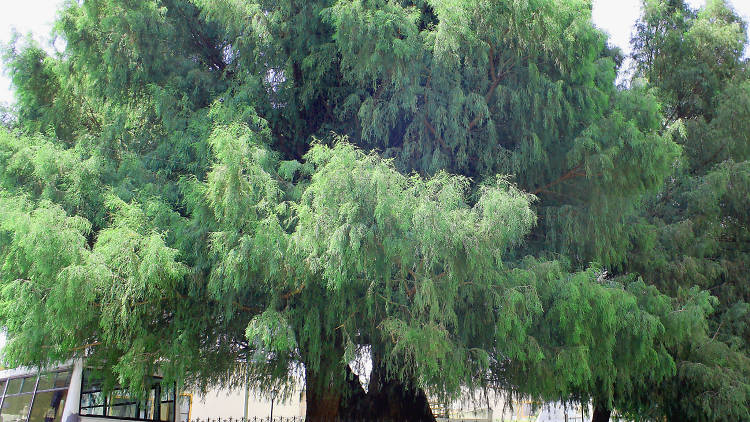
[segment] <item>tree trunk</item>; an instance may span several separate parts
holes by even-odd
[[[313,422],[360,421],[365,422],[399,422],[403,421],[418,422],[436,422],[424,391],[399,381],[393,380],[383,381],[385,371],[374,362],[370,382],[366,393],[358,378],[347,365],[344,369],[346,378],[343,382],[335,373],[334,365],[327,366],[317,374],[305,368],[306,400],[306,421]]]
[[[389,381],[382,385],[380,391],[374,391],[371,396],[368,391],[374,410],[372,420],[402,421],[425,422],[435,422],[436,420],[432,412],[425,394],[423,390],[416,388],[412,388],[402,383],[395,381]]]
[[[595,404],[594,407],[592,419],[592,422],[609,422],[612,411],[606,406],[599,404]]]
[[[342,406],[340,414],[343,418],[361,421],[391,421],[436,422],[424,391],[399,381],[393,380],[384,380],[385,370],[378,365],[376,357],[374,359],[368,390],[366,394],[355,376],[349,384],[349,390],[348,399],[342,400]]]
[[[372,404],[370,398],[363,388],[357,376],[351,370],[348,366],[345,368],[347,378],[344,387],[344,391],[341,398],[339,410],[339,416],[346,421],[363,421],[367,419],[373,410]]]
[[[329,422],[336,421],[339,416],[339,411],[341,399],[341,393],[339,389],[331,385],[329,381],[321,378],[306,368],[305,374],[306,394],[306,421],[313,422]]]

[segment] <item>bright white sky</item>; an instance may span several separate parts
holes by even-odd
[[[37,40],[45,46],[49,44],[49,35],[56,11],[63,0],[0,0],[0,42],[6,43],[10,40],[11,28],[15,28],[22,34],[32,32]],[[629,44],[632,28],[640,13],[640,0],[593,0],[593,19],[596,25],[606,31],[610,36],[610,43],[619,46],[625,53],[629,53]],[[0,103],[8,103],[13,101],[13,96],[8,78],[3,74],[0,78]],[[734,7],[746,20],[750,20],[750,0],[729,0]],[[697,7],[705,3],[705,0],[687,0],[693,7]]]

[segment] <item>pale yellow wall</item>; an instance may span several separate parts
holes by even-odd
[[[205,396],[193,395],[193,400],[191,416],[192,420],[199,419],[231,418],[235,419],[243,417],[243,407],[245,400],[245,392],[242,388],[238,390],[216,390],[208,392]],[[303,417],[305,413],[304,393],[298,391],[289,399],[285,402],[273,401],[273,417]],[[271,401],[260,397],[250,390],[248,405],[248,417],[266,417],[270,416]]]

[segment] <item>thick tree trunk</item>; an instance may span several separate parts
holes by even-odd
[[[339,413],[341,398],[341,391],[333,386],[326,380],[320,378],[319,376],[306,369],[305,379],[306,389],[306,420],[310,422],[335,422],[339,417]]]
[[[436,421],[423,390],[395,380],[383,381],[385,371],[374,364],[367,393],[363,388],[358,378],[347,365],[344,369],[346,377],[343,383],[334,373],[337,369],[333,365],[323,365],[324,370],[319,373],[314,373],[306,368],[305,372],[306,396],[306,421],[311,422],[344,422],[348,421],[377,422],[390,421],[431,422]]]
[[[592,419],[592,422],[609,422],[612,411],[605,406],[599,404],[595,404],[594,407]]]
[[[410,388],[402,383],[394,381],[390,381],[381,386],[380,391],[375,391],[371,396],[368,392],[374,408],[374,420],[429,422],[435,422],[435,418],[432,412],[425,394],[421,389]]]
[[[340,418],[345,421],[365,421],[372,411],[372,405],[369,397],[363,388],[357,376],[351,370],[347,365],[346,369],[347,379],[344,387],[344,391],[341,398],[339,412]]]
[[[358,380],[350,373],[349,391],[342,400],[342,406],[340,412],[341,417],[346,420],[369,421],[393,421],[436,422],[424,391],[395,380],[383,380],[385,371],[374,362],[367,393],[365,393]]]

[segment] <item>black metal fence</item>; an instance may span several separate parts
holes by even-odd
[[[270,416],[266,417],[231,418],[205,418],[203,419],[199,418],[193,419],[189,422],[306,422],[305,417],[271,417]]]
[[[191,419],[190,422],[363,422],[365,419],[334,418],[335,419],[307,419],[304,417],[280,417],[276,416],[272,417],[266,417],[231,418],[199,418]],[[378,420],[367,419],[367,422],[404,422],[390,419],[376,419]]]

